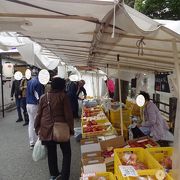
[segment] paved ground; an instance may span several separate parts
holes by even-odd
[[[28,131],[27,126],[25,127],[22,126],[23,122],[21,123],[16,123],[17,116],[16,115],[16,111],[12,111],[5,114],[5,118],[0,117],[0,180],[48,180],[49,174],[47,163],[47,159],[35,163],[32,159],[32,152],[29,148],[28,143]],[[78,180],[80,175],[80,148],[79,143],[75,141],[74,136],[71,140],[72,151],[72,155],[71,174],[70,180]],[[61,165],[61,153],[59,150],[59,168]],[[79,121],[76,125],[77,126],[79,125]]]

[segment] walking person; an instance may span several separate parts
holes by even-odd
[[[29,124],[28,128],[29,140],[30,149],[33,149],[35,143],[37,139],[37,136],[34,130],[34,124],[37,113],[39,99],[43,93],[44,89],[42,84],[39,81],[37,75],[27,82],[26,103],[27,101],[27,110],[29,118]]]
[[[25,78],[24,77],[21,81],[20,85],[21,95],[22,93],[21,103],[21,107],[23,110],[23,112],[25,123],[22,125],[25,126],[29,124],[29,119],[26,106],[26,97],[27,83],[27,79]]]
[[[17,108],[18,116],[18,120],[17,118],[16,122],[20,122],[23,121],[21,110],[21,100],[22,96],[21,92],[20,87],[21,80],[14,80],[12,84],[11,93],[11,99],[13,102],[13,96],[15,96],[16,108]]]
[[[74,127],[73,114],[72,112],[70,103],[69,98],[65,92],[65,80],[58,77],[56,77],[52,79],[51,86],[51,91],[42,96],[39,103],[38,111],[37,116],[35,122],[35,128],[36,134],[38,134],[41,140],[43,145],[47,146],[48,156],[48,161],[49,171],[51,176],[50,180],[58,180],[60,177],[60,180],[69,180],[70,173],[71,157],[71,150],[70,139],[66,142],[58,142],[53,141],[53,130],[54,122],[66,122],[68,125],[70,130],[70,134],[73,135],[74,133]],[[62,168],[60,172],[58,168],[57,153],[57,144],[59,144],[63,155],[62,166]]]

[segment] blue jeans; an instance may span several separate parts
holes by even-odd
[[[16,106],[18,114],[18,119],[22,119],[21,108],[21,98],[16,98],[15,101],[16,102]]]
[[[26,97],[22,97],[21,100],[21,107],[23,110],[24,119],[27,124],[29,121],[27,110],[26,105]]]

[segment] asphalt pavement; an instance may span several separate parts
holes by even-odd
[[[0,180],[49,180],[49,174],[47,162],[47,159],[36,162],[32,161],[32,150],[29,149],[28,138],[28,126],[23,127],[23,122],[16,123],[17,118],[17,114],[15,110],[14,111],[5,113],[5,118],[0,117]],[[72,153],[71,172],[70,180],[79,180],[80,174],[80,144],[76,141],[74,137],[72,137],[71,140]],[[59,170],[61,168],[62,156],[61,152],[58,145]],[[79,126],[80,122],[75,122],[75,127]]]

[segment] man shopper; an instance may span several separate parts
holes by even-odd
[[[37,139],[37,136],[34,130],[34,124],[37,113],[39,99],[42,94],[43,94],[44,88],[42,84],[39,81],[37,75],[30,80],[28,81],[27,86],[26,98],[27,104],[27,110],[29,118],[29,125],[28,129],[29,139],[30,149],[33,149],[35,143]]]
[[[14,80],[12,84],[11,93],[11,99],[13,102],[13,96],[15,96],[15,101],[18,114],[18,120],[17,118],[16,122],[19,122],[23,121],[23,120],[21,112],[21,99],[22,97],[20,87],[21,80]]]

